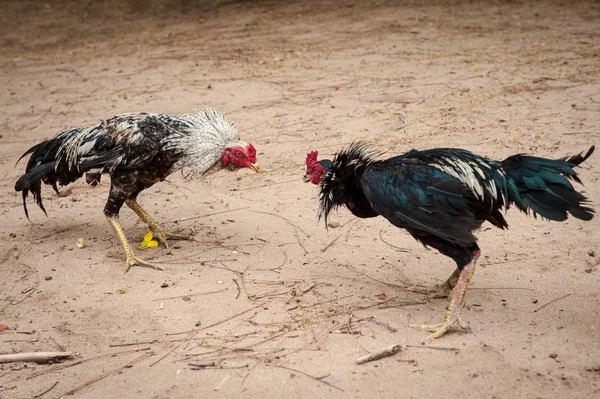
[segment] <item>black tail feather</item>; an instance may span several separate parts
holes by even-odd
[[[15,191],[22,191],[27,188],[31,187],[35,182],[41,181],[47,178],[55,169],[55,162],[52,162],[40,165],[35,167],[19,178],[15,184]]]
[[[558,161],[562,161],[576,165],[578,165],[582,163],[586,160],[591,156],[595,149],[595,145],[592,145],[588,150],[584,156],[582,151],[580,154],[566,156],[561,158],[557,159]]]
[[[15,191],[22,191],[23,203],[24,211],[27,218],[29,220],[28,210],[26,204],[29,192],[32,194],[35,201],[42,211],[47,215],[43,202],[41,194],[41,182],[54,172],[55,166],[55,162],[49,163],[37,166],[27,173],[19,178],[15,185]],[[56,184],[53,180],[52,184],[57,192]]]
[[[54,138],[44,141],[28,149],[19,159],[17,163],[26,156],[31,154],[25,170],[25,174],[19,178],[15,184],[15,190],[22,192],[24,210],[27,218],[29,217],[26,201],[30,192],[35,202],[45,214],[47,214],[43,202],[41,192],[41,184],[43,183],[52,185],[53,189],[58,192],[56,184],[58,178],[56,174],[57,164],[57,153],[66,135],[60,135]]]
[[[27,150],[24,154],[22,154],[15,164],[15,168],[19,162],[26,156],[32,153],[37,150],[40,146],[45,145],[43,144],[47,142],[41,142]]]
[[[569,212],[573,217],[583,220],[591,220],[595,212],[593,208],[586,206],[588,199],[574,188],[567,179],[582,183],[573,168],[588,159],[594,151],[595,147],[593,146],[586,152],[560,158],[555,160],[523,155],[516,155],[508,158],[502,162],[502,166],[508,177],[508,186],[509,202],[514,204],[523,212],[533,211],[534,216],[538,214],[547,219],[558,221],[563,221],[567,219]]]

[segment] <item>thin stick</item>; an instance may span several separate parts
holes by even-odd
[[[303,306],[298,305],[291,308],[285,310],[289,311],[297,309],[297,308],[304,309],[332,302],[337,301],[342,301],[340,300],[346,299],[353,296],[352,294],[349,295],[324,301],[315,303],[310,305],[301,305]]]
[[[179,299],[179,298],[195,296],[212,294],[227,291],[227,289],[224,289],[220,290],[212,291],[201,293],[189,294],[185,295],[162,298],[154,299],[151,301],[161,301],[173,299]]]
[[[4,363],[17,362],[28,362],[45,363],[51,361],[56,361],[62,359],[69,358],[73,356],[73,352],[29,352],[31,353],[26,353],[10,354],[0,355],[0,364]]]
[[[98,355],[91,358],[79,360],[69,364],[57,365],[53,367],[45,369],[41,371],[35,372],[25,378],[29,380],[44,374],[51,373],[64,369],[76,366],[80,364],[101,358],[108,357],[113,357],[119,355],[135,352],[146,351],[150,350],[152,348],[147,347],[145,348],[135,349]]]
[[[86,223],[80,223],[56,230],[50,233],[31,239],[31,241],[36,241],[44,239],[58,235],[68,231],[72,229],[74,229],[78,228],[87,224],[89,224],[89,222],[84,222]]]
[[[315,377],[314,376],[299,370],[284,366],[280,365],[265,363],[265,366],[270,367],[276,367],[284,369],[298,373],[308,377],[318,382],[322,383],[338,390],[342,392],[346,392],[344,390],[340,388],[335,386],[332,384],[327,382],[322,379],[319,379]]]
[[[399,288],[406,288],[406,285],[399,285],[391,283],[389,283],[366,274],[358,270],[349,264],[346,265],[342,264],[338,264],[341,266],[345,267],[362,276],[365,277],[369,278],[375,281],[385,285]]]
[[[383,238],[382,234],[382,230],[379,231],[379,236],[380,240],[389,246],[398,250],[402,252],[410,252],[410,250],[405,248],[402,248],[394,245],[388,242]]]
[[[356,221],[350,225],[346,233],[345,240],[345,242],[348,242],[349,237],[350,233],[354,227],[360,220],[361,219],[355,218],[353,219],[352,220]],[[344,224],[349,223],[347,222],[343,224],[346,225]]]
[[[469,287],[469,290],[517,290],[536,291],[535,290],[530,288],[516,287]]]
[[[303,250],[305,254],[308,254],[308,252],[302,243],[299,236],[298,231],[298,229],[300,228],[296,227],[295,234],[296,238],[298,242],[298,243]]]
[[[256,210],[252,210],[251,212],[264,214],[280,218],[287,222],[287,223],[301,231],[305,236],[309,236],[306,232],[292,222],[288,219],[280,215],[268,212],[260,211]]]
[[[38,285],[39,287],[39,281],[33,288],[33,289],[28,290],[26,294],[23,298],[18,301],[10,300],[1,310],[0,308],[0,312],[4,311],[9,305],[17,305],[21,303],[31,296],[37,289]]]
[[[571,293],[565,295],[555,299],[539,307],[533,311],[535,313],[549,305],[567,297],[573,294]]]
[[[162,222],[165,223],[170,223],[186,221],[202,218],[216,215],[231,212],[242,210],[250,208],[249,206],[245,207],[244,207],[227,210],[212,213],[203,215],[185,218],[175,220],[167,222]]]
[[[52,386],[41,393],[34,396],[33,398],[39,398],[43,396],[44,395],[49,392],[58,385],[59,382],[57,380]]]
[[[452,351],[460,351],[460,349],[459,348],[449,347],[436,347],[432,346],[414,345],[406,345],[406,347],[416,348],[423,349],[443,350]]]
[[[282,267],[283,267],[288,260],[288,256],[286,251],[284,249],[283,253],[284,255],[284,259],[282,262],[278,267],[274,268],[260,268],[254,269],[257,271],[269,271],[279,273],[281,268]]]
[[[386,328],[391,332],[395,332],[394,333],[398,331],[396,328],[386,323],[376,320],[374,316],[368,318],[368,320],[378,325],[382,326]]]
[[[262,304],[253,307],[241,312],[229,317],[225,319],[207,326],[201,328],[196,330],[192,330],[184,332],[176,333],[168,333],[165,335],[178,335],[190,333],[196,333],[209,328],[219,325],[236,318],[251,311],[263,306]]]
[[[241,289],[239,284],[237,280],[237,279],[234,278],[232,279],[235,284],[236,284],[237,290],[237,294],[235,298],[236,299],[238,299],[241,293]]]
[[[158,339],[154,339],[154,340],[138,342],[127,343],[121,344],[110,344],[109,347],[121,347],[138,345],[147,344],[152,344],[158,342]]]
[[[592,131],[572,131],[570,132],[565,132],[562,134],[567,135],[573,135],[582,134],[586,134],[595,133]]]
[[[297,178],[293,179],[269,184],[265,184],[257,186],[242,188],[241,188],[236,191],[246,191],[260,188],[267,187],[295,182],[297,183],[297,182],[301,180]]]
[[[96,382],[100,381],[112,375],[117,374],[123,371],[124,369],[129,368],[134,364],[149,357],[154,356],[154,353],[150,353],[141,356],[131,361],[125,365],[103,374],[90,380],[67,392],[60,396],[64,396],[71,395],[91,385]]]
[[[342,228],[349,223],[354,221],[358,221],[359,219],[360,218],[354,217],[341,224],[340,228]]]
[[[324,252],[336,242],[341,236],[341,234],[340,234],[328,243],[325,247],[321,249],[321,252]]]
[[[175,260],[168,260],[160,261],[160,263],[164,264],[177,263],[177,265],[186,265],[191,264],[196,265],[202,263],[213,263],[226,261],[230,262],[231,261],[236,261],[239,259],[235,258],[228,258],[220,259],[214,258],[216,259],[200,259],[191,261],[181,262],[180,261],[176,262]]]
[[[399,352],[402,348],[400,344],[396,344],[372,353],[365,356],[360,357],[356,359],[357,364],[361,364],[372,361],[391,356]]]

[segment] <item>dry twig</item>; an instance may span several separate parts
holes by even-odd
[[[112,375],[117,374],[123,371],[124,369],[132,367],[134,364],[138,362],[154,355],[154,353],[149,353],[141,356],[129,362],[125,365],[103,374],[92,379],[84,383],[60,396],[65,396],[73,394],[91,385],[96,382],[100,381]]]
[[[301,231],[304,235],[308,237],[309,235],[303,230],[295,224],[288,219],[280,215],[268,212],[260,211],[256,210],[252,210],[251,212],[269,215],[272,216],[277,217],[284,220],[285,221],[290,225]]]
[[[213,294],[227,291],[227,289],[224,289],[220,290],[212,291],[201,293],[189,294],[185,295],[162,298],[154,299],[151,301],[161,301],[175,299],[180,299],[178,298],[197,296],[204,295]]]
[[[249,205],[248,207],[244,207],[226,210],[207,214],[203,215],[179,219],[167,222],[163,222],[163,224],[170,223],[180,222],[192,220],[202,218],[216,215],[226,213],[242,210],[250,208]]]
[[[73,352],[33,352],[29,353],[8,354],[0,355],[0,364],[4,363],[19,362],[28,362],[45,363],[53,361],[60,361],[58,360],[69,358],[73,356]]]
[[[539,307],[533,311],[535,313],[549,305],[567,297],[572,295],[572,293],[570,293],[555,299]]]
[[[408,249],[399,247],[392,244],[388,242],[383,238],[382,234],[382,230],[379,231],[379,236],[380,240],[389,246],[402,252],[410,252],[410,250]]]
[[[237,279],[234,278],[232,279],[235,284],[236,284],[237,290],[237,294],[235,298],[236,299],[238,299],[241,293],[241,289],[239,284],[237,280]]]
[[[33,399],[42,397],[44,395],[49,392],[58,385],[59,382],[57,380],[52,386],[39,394],[38,394],[32,397],[35,398]]]
[[[415,345],[406,345],[406,347],[416,348],[423,349],[421,348],[428,349],[439,350],[454,351],[456,352],[461,350],[459,348],[449,347],[437,347],[433,346]]]
[[[371,361],[377,360],[382,358],[391,356],[399,352],[402,348],[400,344],[396,344],[377,351],[367,355],[360,357],[356,360],[357,364],[362,364]]]
[[[317,378],[314,376],[299,370],[284,366],[280,365],[272,364],[265,364],[265,366],[271,367],[275,367],[284,369],[301,374],[326,385],[336,389],[342,392],[344,392],[344,390],[322,379]]]

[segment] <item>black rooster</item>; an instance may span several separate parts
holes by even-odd
[[[367,218],[381,215],[398,227],[404,228],[416,239],[426,246],[430,246],[454,260],[459,267],[445,283],[428,290],[418,288],[417,291],[440,294],[451,290],[448,309],[442,324],[418,326],[432,332],[428,339],[434,339],[443,335],[457,322],[464,327],[459,310],[480,253],[474,233],[485,220],[502,229],[509,227],[502,212],[513,204],[523,212],[558,221],[566,221],[568,213],[585,221],[593,219],[594,210],[586,205],[588,199],[573,188],[568,179],[581,183],[573,168],[586,160],[594,152],[594,145],[585,153],[554,160],[525,155],[514,155],[501,162],[482,157],[462,149],[433,149],[421,151],[413,150],[405,154],[385,160],[375,160],[375,153],[364,144],[356,143],[338,153],[332,162],[328,160],[317,161],[317,152],[312,152],[307,155],[305,181],[309,180],[320,187],[319,219],[324,216],[326,222],[331,210],[344,204],[356,217]]]
[[[135,255],[119,221],[119,212],[124,203],[133,210],[149,227],[157,239],[168,247],[167,239],[187,239],[191,237],[166,231],[137,203],[137,197],[140,192],[165,179],[169,174],[185,168],[189,170],[188,176],[198,176],[224,168],[232,170],[246,167],[258,172],[259,168],[256,162],[256,151],[252,144],[241,141],[234,125],[209,107],[194,113],[175,116],[149,113],[134,113],[118,115],[106,120],[95,126],[84,128],[72,128],[34,146],[22,155],[20,159],[31,153],[25,173],[15,184],[15,191],[22,191],[25,214],[29,218],[26,202],[29,191],[42,211],[46,214],[41,195],[41,183],[50,184],[58,194],[57,183],[62,186],[72,183],[85,173],[88,183],[95,184],[100,181],[100,175],[105,172],[111,176],[110,194],[104,209],[104,213],[120,241],[126,256],[125,273],[135,264],[161,270],[161,268]]]

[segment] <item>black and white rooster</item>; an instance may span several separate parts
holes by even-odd
[[[192,113],[175,116],[155,113],[133,113],[117,115],[90,127],[69,129],[30,148],[19,160],[31,153],[25,173],[15,184],[15,191],[22,191],[25,214],[29,218],[26,202],[29,191],[42,211],[46,214],[41,195],[41,182],[51,185],[58,194],[57,185],[64,186],[78,180],[85,172],[88,183],[99,183],[102,172],[109,174],[111,179],[110,190],[104,213],[126,253],[125,273],[135,264],[161,270],[159,266],[153,264],[136,255],[129,244],[119,220],[119,212],[124,203],[133,210],[149,227],[157,239],[168,247],[167,239],[189,239],[189,236],[172,233],[163,229],[136,201],[139,193],[159,182],[175,171],[187,169],[188,177],[198,176],[224,168],[228,169],[249,168],[257,172],[256,151],[252,144],[241,141],[235,126],[214,110],[207,108]]]

